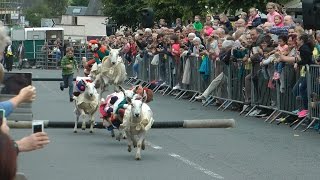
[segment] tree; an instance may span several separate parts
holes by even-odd
[[[40,27],[41,25],[41,18],[45,18],[50,17],[50,12],[49,7],[45,4],[40,4],[38,5],[33,7],[26,10],[25,15],[26,15],[26,19],[29,21],[30,25],[31,26],[36,27]]]
[[[89,0],[72,0],[70,5],[73,6],[83,6],[87,7],[89,3]]]
[[[68,0],[50,0],[46,1],[46,3],[50,9],[50,15],[54,17],[57,17],[63,15],[66,11],[66,9],[68,5]]]
[[[214,11],[220,13],[229,11],[229,13],[233,14],[238,10],[242,9],[243,11],[248,12],[249,8],[254,7],[258,9],[262,12],[266,12],[266,5],[268,2],[272,2],[280,4],[284,4],[290,1],[291,0],[274,0],[270,1],[266,0],[222,0],[224,1],[218,0],[208,0],[208,5],[214,7]]]
[[[104,5],[104,14],[109,17],[113,17],[111,18],[116,21],[118,25],[126,25],[130,27],[132,27],[136,26],[139,21],[140,15],[139,10],[146,6],[144,0],[121,0],[123,1],[115,0],[103,0],[102,2]]]

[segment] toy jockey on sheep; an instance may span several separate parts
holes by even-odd
[[[101,64],[102,61],[104,57],[109,55],[109,51],[107,50],[106,46],[102,45],[96,40],[90,40],[88,46],[88,47],[93,54],[94,55],[94,59],[97,64]]]
[[[83,92],[84,92],[86,87],[85,82],[92,82],[91,78],[89,77],[81,77],[77,76],[76,78],[75,87],[73,94],[73,95],[77,97],[78,96]]]
[[[120,126],[125,127],[127,122],[124,121],[122,122],[124,115],[126,107],[127,109],[128,104],[127,100],[123,93],[115,93],[108,95],[105,101],[101,103],[100,108],[100,113],[106,127],[109,131],[113,130],[115,128],[119,128]],[[147,88],[143,88],[142,86],[137,86],[133,88],[132,89],[134,94],[139,94],[142,98],[144,94],[145,95],[147,96],[145,104],[146,103],[150,103],[153,99],[153,91]]]

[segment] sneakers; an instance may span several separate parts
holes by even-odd
[[[296,110],[292,111],[292,113],[297,114],[301,111],[299,110]]]
[[[60,90],[63,91],[64,89],[64,83],[62,81],[60,84]]]
[[[200,100],[205,100],[206,98],[202,95],[198,96],[196,96],[195,99]]]
[[[176,90],[181,88],[179,84],[178,84],[172,88],[174,89],[172,90]]]
[[[166,82],[164,82],[159,86],[165,86],[166,84]]]
[[[261,111],[262,110],[257,109],[255,110],[248,115],[250,116],[254,116],[258,115]]]
[[[307,116],[308,114],[308,110],[303,110],[297,113],[297,114],[299,118],[302,118]]]

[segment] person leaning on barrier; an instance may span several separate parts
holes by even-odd
[[[199,96],[195,97],[195,99],[200,100],[204,100],[208,98],[211,93],[217,90],[217,88],[221,87],[221,84],[226,82],[226,74],[223,72],[221,72],[210,84],[204,92]],[[221,61],[228,65],[231,58],[231,50],[234,44],[234,41],[232,40],[225,40],[222,45],[222,49],[219,56],[219,61]]]
[[[49,143],[49,139],[46,133],[42,132],[38,133],[32,134],[14,142],[17,152],[26,152],[34,150],[43,148],[45,145]],[[35,87],[31,86],[28,86],[22,89],[21,89],[18,95],[14,97],[7,101],[0,102],[0,109],[4,109],[6,114],[5,113],[5,117],[8,117],[16,107],[22,103],[29,102],[35,100],[36,94]],[[4,119],[2,124],[0,128],[2,132],[9,133],[9,128],[5,119]],[[4,74],[4,69],[2,65],[0,63],[0,82],[2,82]]]
[[[306,70],[306,65],[310,65],[312,62],[312,52],[314,48],[314,40],[307,34],[300,34],[302,35],[298,35],[296,43],[297,43],[298,51],[295,56],[288,56],[280,55],[280,61],[294,63],[294,68],[296,69],[300,68],[300,77],[294,86],[292,91],[295,96],[296,96],[300,95],[303,101],[303,105],[300,110],[299,108],[298,113],[297,113],[299,117],[305,117],[308,113],[308,104],[307,85],[306,74],[307,68]]]

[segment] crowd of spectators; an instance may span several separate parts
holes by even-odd
[[[251,101],[251,82],[258,82],[259,79],[263,78],[268,80],[266,88],[274,89],[277,82],[280,84],[280,92],[284,93],[285,88],[284,84],[285,78],[284,73],[286,65],[300,71],[300,77],[297,81],[292,92],[294,95],[302,97],[303,102],[297,113],[302,117],[307,115],[308,99],[306,93],[306,65],[316,63],[320,53],[320,31],[305,30],[300,19],[296,19],[282,11],[281,6],[272,2],[266,3],[267,18],[262,20],[261,13],[254,7],[250,8],[248,13],[243,12],[235,22],[231,22],[225,14],[220,14],[218,18],[214,18],[209,14],[204,18],[197,15],[194,17],[194,21],[184,25],[179,17],[173,24],[169,27],[163,18],[152,28],[140,28],[134,32],[129,30],[108,37],[102,40],[101,43],[113,48],[121,48],[125,58],[133,68],[134,76],[138,76],[139,71],[147,71],[138,67],[144,59],[152,59],[151,64],[158,65],[160,70],[157,82],[161,82],[162,85],[168,84],[168,68],[164,65],[168,57],[173,58],[174,74],[173,82],[175,83],[173,89],[178,89],[183,88],[188,89],[192,83],[190,79],[190,68],[195,64],[190,62],[190,57],[194,57],[202,63],[199,71],[204,73],[209,72],[205,63],[207,60],[213,63],[222,62],[227,65],[231,62],[235,61],[239,62],[242,69],[247,72],[244,82],[245,100],[245,104],[249,105]],[[228,73],[224,68],[216,67],[215,75],[208,87],[197,99],[205,100],[212,92],[226,92],[218,90],[228,77]],[[274,106],[274,100],[269,106]],[[158,57],[159,53],[163,56]],[[263,75],[260,75],[261,70]]]

